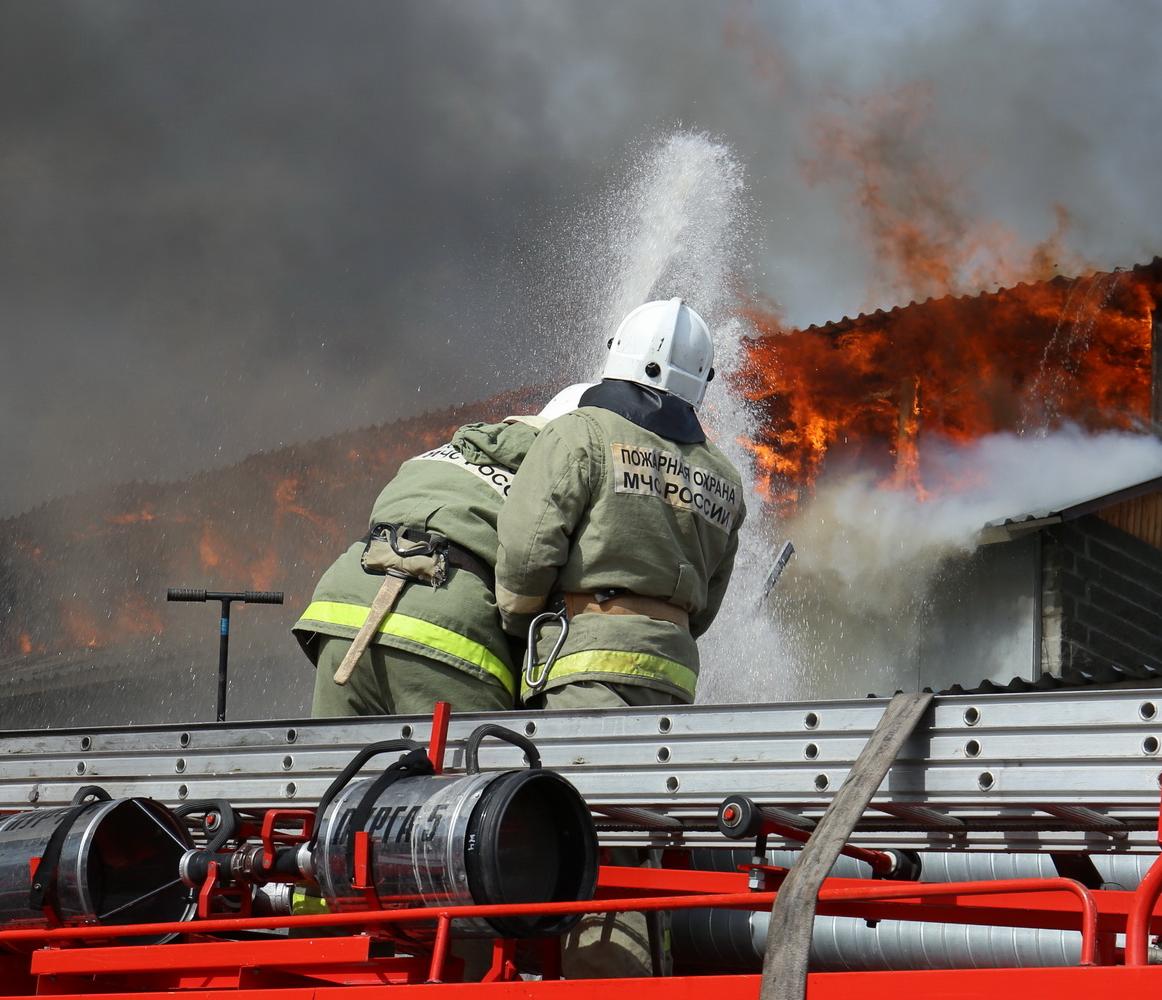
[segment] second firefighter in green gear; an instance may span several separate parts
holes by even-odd
[[[345,683],[336,683],[335,675],[385,579],[363,568],[367,539],[354,543],[323,575],[293,632],[317,669],[312,713],[315,717],[430,713],[435,700],[448,700],[457,711],[487,711],[513,707],[519,673],[496,609],[492,579],[497,545],[496,522],[512,480],[546,417],[528,416],[493,424],[477,423],[460,427],[448,443],[406,460],[375,502],[369,524],[395,526],[399,548],[405,551],[430,539],[447,539],[447,571],[439,586],[417,581],[405,584]],[[549,417],[564,411],[585,387],[561,393],[542,411]]]
[[[712,346],[704,322],[680,300],[647,304],[628,316],[613,339],[603,382],[582,394],[579,409],[553,420],[537,437],[516,476],[498,523],[497,600],[507,628],[519,635],[538,611],[560,608],[569,621],[568,634],[539,690],[523,690],[524,701],[550,708],[693,702],[700,667],[696,640],[711,624],[721,605],[731,574],[745,511],[741,476],[727,457],[706,439],[694,409],[711,375]],[[535,674],[547,660],[558,634],[551,623],[538,636]]]

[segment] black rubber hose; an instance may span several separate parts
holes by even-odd
[[[111,796],[106,790],[99,786],[95,785],[87,785],[79,788],[70,801],[70,805],[74,806],[79,805],[87,799],[91,798],[97,801],[111,801]]]
[[[399,739],[370,744],[362,749],[335,778],[323,794],[316,809],[316,823],[309,845],[312,852],[316,846],[321,822],[327,808],[342,789],[366,763],[370,759],[378,754],[396,751],[410,751],[418,748],[419,744],[411,740]]]
[[[270,871],[276,874],[294,876],[297,880],[301,877],[298,862],[298,845],[284,845],[276,848],[275,861]]]
[[[355,837],[358,831],[363,830],[380,796],[396,782],[405,778],[434,774],[434,768],[424,748],[416,747],[389,766],[370,784],[351,813],[350,825],[349,850],[353,860],[354,854]]]
[[[491,723],[482,725],[471,734],[465,744],[465,764],[467,773],[471,774],[478,773],[479,769],[478,755],[481,742],[486,737],[493,736],[523,750],[530,769],[539,769],[541,765],[541,758],[538,750],[533,742],[524,736],[497,724]]]
[[[220,820],[220,827],[209,839],[204,849],[209,852],[217,852],[236,834],[238,827],[237,819],[232,807],[228,801],[220,799],[213,800],[201,800],[184,803],[172,809],[174,815],[180,818],[197,813],[217,812]]]

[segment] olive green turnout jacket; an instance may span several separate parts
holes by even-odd
[[[507,629],[518,635],[554,595],[564,592],[597,592],[610,588],[659,599],[688,611],[690,628],[640,615],[585,613],[572,618],[566,641],[549,674],[545,690],[579,680],[643,685],[671,693],[686,702],[693,701],[699,666],[696,638],[708,628],[721,605],[731,573],[745,511],[740,473],[720,450],[705,440],[679,444],[607,409],[587,404],[584,396],[581,408],[551,421],[533,443],[515,478],[498,523],[499,549],[496,566],[497,601]],[[544,663],[559,630],[551,624],[542,630],[537,646],[537,663]],[[701,438],[693,412],[689,416]]]
[[[487,565],[494,568],[497,548],[496,521],[515,474],[544,421],[534,417],[519,417],[495,424],[472,423],[458,429],[449,443],[407,460],[376,500],[369,524],[385,522],[438,533],[466,549]],[[424,655],[505,687],[511,693],[516,693],[516,674],[493,594],[486,583],[469,570],[452,568],[444,585],[435,589],[419,581],[408,584],[376,634],[375,643]],[[384,578],[364,571],[361,564],[364,540],[354,543],[320,578],[309,605],[292,630],[313,662],[317,661],[316,635],[354,639]]]

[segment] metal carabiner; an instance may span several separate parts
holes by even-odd
[[[550,671],[564,644],[568,634],[569,626],[566,610],[562,608],[558,611],[543,612],[531,620],[528,632],[528,643],[525,656],[524,683],[533,692],[539,691],[547,681]],[[551,620],[559,621],[561,631],[539,675],[534,677],[537,640],[541,628]]]

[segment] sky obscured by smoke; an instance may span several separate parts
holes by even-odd
[[[585,326],[574,305],[586,297],[570,275],[587,210],[646,138],[679,125],[721,137],[742,158],[758,218],[753,272],[739,277],[754,293],[776,299],[791,324],[819,322],[934,291],[909,255],[892,257],[915,226],[922,253],[954,257],[943,282],[958,290],[1023,275],[1025,264],[1110,267],[1150,258],[1162,245],[1156,202],[1162,4],[1152,2],[716,4],[651,0],[626,3],[440,2],[14,2],[0,4],[0,517],[53,496],[128,478],[175,478],[249,453],[543,380],[553,383]]]

